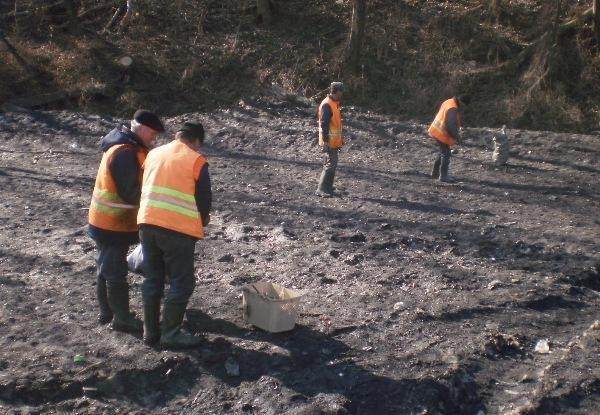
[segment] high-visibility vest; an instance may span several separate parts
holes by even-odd
[[[451,98],[443,102],[435,118],[428,131],[430,136],[445,144],[452,146],[456,144],[455,138],[451,136],[447,129],[447,114],[449,109],[458,108],[458,104],[454,98]],[[460,114],[457,113],[457,128],[460,128],[461,124]]]
[[[134,147],[130,144],[119,144],[111,147],[103,154],[96,178],[95,185],[90,206],[88,218],[89,224],[104,230],[119,232],[138,232],[136,217],[137,218],[138,206],[129,204],[123,201],[117,192],[116,184],[109,169],[110,164],[115,154],[120,150],[126,147]],[[137,147],[137,160],[140,166],[144,163],[147,152],[145,148]]]
[[[204,237],[202,220],[197,208],[195,196],[196,183],[199,178],[199,173],[206,162],[205,158],[180,140],[175,140],[170,143],[156,148],[150,151],[145,161],[142,184],[142,192],[137,220],[138,224],[154,225],[191,236],[200,239]]]
[[[323,132],[321,128],[322,113],[322,109],[325,104],[329,105],[332,111],[332,115],[329,126],[329,139],[328,144],[330,148],[340,148],[343,146],[344,142],[342,135],[342,120],[339,102],[334,100],[328,95],[321,103],[318,110],[319,132],[319,145],[324,146],[325,142],[323,139]]]

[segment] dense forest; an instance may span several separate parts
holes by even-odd
[[[18,0],[1,2],[0,23],[3,27],[0,51],[0,101],[8,105],[50,109],[68,108],[122,115],[141,105],[168,115],[231,105],[248,96],[283,94],[316,101],[331,80],[343,80],[348,86],[346,104],[405,117],[427,120],[441,100],[454,93],[469,93],[474,101],[467,113],[470,125],[479,125],[594,132],[600,125],[600,24],[598,0],[475,0],[445,1],[383,0],[176,0],[172,2],[125,0]]]

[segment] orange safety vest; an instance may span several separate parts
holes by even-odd
[[[180,140],[175,140],[170,143],[156,148],[149,152],[144,164],[144,168],[140,206],[137,218],[137,223],[157,226],[191,236],[200,239],[204,237],[202,220],[198,211],[195,198],[196,182],[203,167],[206,162],[205,158]]]
[[[430,136],[447,145],[452,146],[456,144],[456,140],[451,136],[447,129],[446,123],[447,121],[447,113],[449,109],[458,108],[458,105],[455,98],[451,98],[443,102],[435,118],[428,131]],[[460,128],[461,124],[460,114],[457,114],[457,127]]]
[[[329,105],[332,111],[332,115],[329,126],[329,139],[328,144],[330,148],[340,148],[345,144],[342,134],[342,119],[339,102],[334,100],[328,95],[321,103],[318,110],[319,132],[319,146],[325,146],[325,143],[323,139],[323,132],[321,128],[322,113],[322,109],[325,104]]]
[[[88,220],[89,224],[104,230],[119,232],[137,232],[138,230],[136,218],[137,214],[138,206],[125,203],[118,194],[115,181],[109,169],[110,164],[115,154],[121,149],[133,146],[130,144],[119,144],[111,147],[103,154],[96,178],[95,185],[90,206]],[[147,150],[138,146],[137,155],[138,162],[141,167],[146,157]]]

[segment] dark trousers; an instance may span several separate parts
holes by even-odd
[[[336,170],[338,162],[339,149],[334,149],[327,146],[324,149],[325,157],[322,171],[319,182],[318,190],[328,193],[333,193],[334,189],[333,185],[335,177]]]
[[[96,261],[97,267],[97,275],[98,279],[112,283],[123,283],[127,282],[128,267],[126,258],[128,253],[129,245],[120,243],[115,244],[114,242],[109,243],[95,240],[97,251]]]
[[[165,303],[184,304],[188,301],[195,287],[194,256],[196,239],[180,233],[156,227],[141,225],[140,230],[140,238],[142,246],[144,279],[142,286],[142,294],[145,302],[162,298],[164,294],[165,279],[168,275],[170,284],[168,292],[165,297]]]
[[[435,141],[439,147],[439,152],[434,162],[432,173],[432,178],[436,179],[439,178],[445,179],[448,175],[450,161],[451,155],[451,151],[450,146],[437,140]]]

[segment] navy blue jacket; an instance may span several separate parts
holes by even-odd
[[[322,132],[323,140],[328,142],[329,138],[329,131],[330,123],[332,116],[332,110],[329,104],[324,104],[321,109],[322,113],[321,114],[320,127]]]
[[[108,166],[109,171],[115,182],[117,194],[125,203],[133,205],[139,205],[141,193],[140,168],[137,157],[137,153],[140,147],[146,148],[142,141],[132,132],[125,126],[111,130],[103,139],[100,144],[100,149],[105,152],[115,145],[130,144],[131,146],[125,147],[116,152]],[[90,224],[88,227],[88,233],[91,238],[103,243],[114,243],[133,244],[139,241],[138,232],[120,232],[105,230],[94,226]]]

